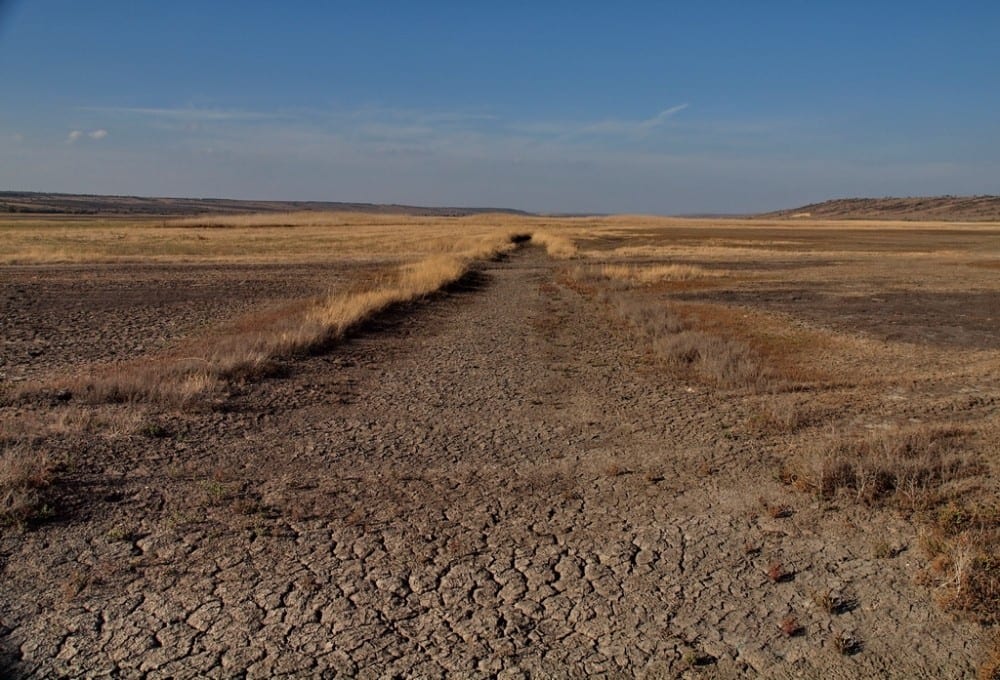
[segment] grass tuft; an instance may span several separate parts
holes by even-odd
[[[21,525],[44,517],[49,511],[42,491],[53,482],[53,467],[47,455],[30,452],[22,448],[9,448],[0,453],[0,525]]]
[[[578,254],[578,249],[576,245],[570,238],[544,231],[537,231],[532,234],[531,241],[545,247],[548,255],[555,259],[570,259],[575,258]]]

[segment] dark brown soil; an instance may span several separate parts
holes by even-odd
[[[121,264],[66,266],[5,266],[0,281],[0,379],[14,382],[58,370],[69,370],[91,362],[117,361],[154,352],[179,338],[261,306],[322,294],[370,265],[337,265],[306,264],[296,265],[172,265]]]
[[[1000,295],[993,291],[880,291],[869,294],[846,295],[841,288],[825,289],[821,286],[802,287],[791,284],[786,287],[769,289],[709,291],[677,294],[677,299],[721,303],[788,313],[811,322],[846,332],[861,332],[885,341],[967,349],[1000,349]]]

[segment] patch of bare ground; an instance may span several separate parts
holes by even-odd
[[[142,422],[117,436],[85,428],[33,435],[38,448],[75,454],[58,481],[64,510],[57,521],[0,537],[2,575],[0,643],[10,674],[27,677],[112,673],[145,676],[546,677],[581,676],[966,677],[974,667],[979,625],[949,620],[913,581],[915,551],[875,558],[865,526],[879,525],[879,538],[904,546],[917,540],[911,523],[878,505],[831,507],[833,500],[795,492],[777,480],[775,455],[767,443],[744,433],[757,391],[682,380],[646,355],[647,344],[624,326],[608,327],[606,313],[581,283],[557,276],[558,267],[536,248],[502,260],[411,314],[392,309],[326,353],[299,356],[285,377],[236,385],[220,408],[189,411],[142,403]],[[108,415],[137,405],[88,405]],[[78,407],[72,399],[49,406],[56,412]]]
[[[369,262],[341,262],[316,264],[113,264],[6,266],[0,279],[0,315],[3,319],[3,336],[0,345],[0,379],[12,386],[54,373],[65,375],[89,364],[133,361],[171,348],[191,335],[203,334],[221,324],[287,307],[289,300],[314,298],[344,286],[351,280],[372,277],[379,266]]]

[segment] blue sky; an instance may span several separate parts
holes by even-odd
[[[17,190],[503,206],[542,211],[679,213],[757,211],[840,196],[1000,193],[1000,5],[996,1],[680,2],[256,2],[0,0],[0,188]]]

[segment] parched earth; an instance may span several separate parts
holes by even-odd
[[[28,265],[3,267],[0,283],[0,379],[16,381],[32,378],[54,370],[65,370],[89,362],[118,361],[143,355],[169,345],[172,341],[250,310],[291,300],[322,294],[357,270],[374,270],[377,264],[360,262],[349,264],[149,264],[127,263],[96,265]]]
[[[294,362],[287,376],[241,389],[222,406],[198,413],[155,413],[167,437],[67,438],[63,446],[78,449],[79,467],[65,492],[73,501],[65,519],[1,540],[0,645],[11,677],[361,677],[560,678],[583,677],[963,678],[972,675],[981,640],[978,627],[949,619],[914,580],[918,562],[912,526],[888,513],[833,506],[790,493],[775,480],[773,455],[732,428],[747,415],[717,392],[678,381],[654,366],[594,301],[559,283],[555,265],[532,247],[506,261],[486,265],[461,288],[380,322],[328,354]],[[759,499],[791,504],[792,516],[772,518]],[[875,558],[871,548],[877,540],[894,546],[895,558]],[[793,615],[802,633],[786,637],[778,625]],[[842,600],[828,612],[817,596],[828,591]],[[836,650],[837,636],[852,643]]]

